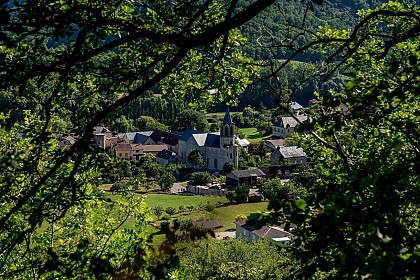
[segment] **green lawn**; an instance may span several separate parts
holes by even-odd
[[[194,206],[194,210],[190,211],[186,209],[181,212],[171,216],[172,218],[198,220],[207,219],[214,219],[223,227],[219,230],[235,229],[235,218],[239,215],[247,216],[251,213],[259,211],[267,211],[268,202],[253,203],[249,203],[234,205],[236,204],[230,205],[225,197],[221,196],[187,196],[163,194],[148,194],[145,199],[147,205],[151,208],[159,206],[165,209],[169,207],[174,207],[177,211],[180,206]],[[209,202],[214,205],[218,204],[213,213],[211,213],[199,208],[207,204]],[[119,195],[108,194],[113,199],[120,199]],[[130,227],[131,225],[130,221],[127,221],[127,225],[124,227]]]
[[[215,212],[214,219],[217,220],[222,227],[221,230],[235,229],[235,218],[239,215],[243,215],[247,216],[251,213],[259,211],[263,212],[267,210],[268,202],[261,202],[257,203],[249,203],[234,205],[228,205],[215,208]]]
[[[226,197],[222,196],[202,196],[200,195],[192,196],[174,195],[164,194],[147,194],[145,201],[150,208],[157,207],[155,206],[160,206],[164,209],[168,207],[173,207],[178,210],[181,205],[185,207],[190,205],[196,207],[203,206],[209,202],[213,204],[220,203],[228,203]]]
[[[237,128],[238,131],[241,135],[241,137],[246,139],[251,142],[260,142],[262,141],[270,138],[270,135],[262,137],[258,132],[256,128],[254,127],[250,127],[252,128]]]

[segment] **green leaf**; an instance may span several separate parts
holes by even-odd
[[[296,200],[295,203],[298,208],[303,210],[305,209],[307,205],[305,201],[306,200],[300,199],[298,200]]]

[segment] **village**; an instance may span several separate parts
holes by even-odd
[[[246,139],[241,139],[236,132],[236,127],[228,107],[225,112],[218,132],[203,133],[194,129],[188,129],[182,132],[170,132],[157,129],[153,131],[142,131],[123,133],[112,131],[105,127],[96,126],[93,135],[93,144],[113,157],[128,162],[142,162],[146,157],[162,167],[177,166],[173,173],[175,180],[169,182],[166,190],[172,194],[185,195],[224,196],[231,202],[242,203],[260,202],[269,199],[259,188],[262,182],[273,179],[278,180],[283,184],[287,182],[300,165],[311,164],[302,148],[298,146],[285,146],[285,139],[293,135],[300,123],[310,122],[310,117],[302,111],[303,107],[296,102],[291,102],[290,106],[294,111],[294,116],[287,116],[281,117],[273,124],[271,137],[259,143],[253,143],[261,146],[269,159],[269,164],[241,170],[237,169],[241,151],[247,153],[251,143]],[[250,242],[262,237],[268,237],[279,242],[291,242],[292,233],[285,231],[283,227],[276,225],[266,225],[262,228],[255,228],[246,224],[245,220],[237,220],[235,232],[222,233],[218,236],[242,237]],[[195,225],[211,231],[218,229],[220,225],[214,220],[196,221]],[[65,136],[58,146],[68,149],[74,142],[77,137]],[[245,197],[239,199],[235,197],[235,189],[237,193],[241,187],[245,187]],[[110,190],[119,190],[122,178],[114,183]]]

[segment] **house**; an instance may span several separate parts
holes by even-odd
[[[235,126],[233,123],[229,110],[227,108],[223,122],[220,128],[220,132],[205,133],[201,133],[195,130],[187,129],[179,138],[179,154],[188,167],[193,165],[188,162],[188,156],[192,151],[197,150],[203,155],[205,168],[214,171],[222,171],[225,163],[231,163],[235,166],[238,166],[238,146],[235,141]]]
[[[278,139],[276,140],[265,140],[263,141],[263,145],[269,149],[271,152],[279,147],[283,147],[285,142],[285,140],[283,139]]]
[[[293,134],[300,123],[310,122],[310,117],[306,115],[298,115],[294,117],[281,117],[278,121],[274,123],[273,127],[273,131],[272,135],[273,137],[286,138]]]
[[[62,137],[61,140],[58,144],[59,147],[62,148],[66,147],[66,148],[70,146],[70,147],[75,143],[76,139],[72,136],[64,136],[66,137]]]
[[[307,160],[306,155],[301,147],[297,146],[290,146],[288,147],[279,147],[276,149],[272,151],[271,156],[271,161],[270,159],[272,165],[289,164],[302,164],[306,163]]]
[[[299,114],[303,108],[303,106],[297,102],[293,101],[289,103],[290,106],[293,110],[295,114]]]
[[[115,146],[115,153],[117,158],[119,158],[129,160],[133,159],[138,160],[143,156],[143,146],[139,144],[119,143]]]
[[[219,184],[213,183],[215,184],[210,184],[205,186],[195,185],[187,185],[187,187],[186,191],[190,193],[203,195],[207,195],[224,196],[228,193],[227,189],[223,188]]]
[[[290,233],[279,227],[275,226],[266,225],[258,229],[252,226],[247,226],[244,221],[237,221],[236,224],[236,238],[240,238],[250,243],[255,242],[263,238],[268,238],[274,241],[284,243],[288,243],[292,242],[293,234]]]
[[[178,163],[182,162],[182,159],[174,152],[170,150],[164,149],[166,150],[159,151],[156,155],[156,162],[162,165],[167,165],[173,163]]]
[[[150,145],[157,144],[152,140],[151,135],[154,132],[152,131],[143,131],[145,132],[140,132],[136,133],[135,138],[134,136],[133,143],[135,144]]]
[[[150,154],[157,155],[157,153],[165,150],[168,149],[167,145],[163,144],[159,144],[157,145],[141,145],[142,147],[143,154]]]
[[[236,170],[231,172],[226,175],[226,184],[230,186],[235,187],[241,184],[244,184],[250,186],[255,186],[257,183],[258,178],[263,178],[267,175],[259,169],[252,169],[248,170]]]

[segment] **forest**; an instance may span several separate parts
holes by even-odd
[[[108,1],[59,0],[20,1],[0,0],[0,278],[7,279],[411,279],[417,278],[420,255],[420,177],[420,102],[418,93],[420,88],[420,8],[416,1],[357,1],[201,0]],[[193,242],[187,226],[176,223],[168,229],[166,239],[158,250],[151,245],[150,210],[142,197],[127,193],[117,202],[110,200],[99,187],[99,178],[121,163],[92,144],[94,126],[103,125],[123,131],[157,128],[164,130],[189,128],[187,122],[194,119],[203,131],[210,129],[208,124],[195,115],[227,107],[258,115],[249,105],[260,108],[262,118],[277,113],[293,115],[288,104],[292,99],[310,107],[312,122],[301,125],[308,133],[294,136],[293,141],[304,149],[315,164],[302,169],[293,180],[291,189],[269,182],[263,187],[268,199],[268,211],[252,214],[247,221],[255,226],[282,222],[293,229],[294,241],[288,246],[263,243],[248,244],[237,240],[219,242],[204,239]],[[57,145],[65,135],[79,135],[78,140],[67,150]],[[129,218],[133,228],[122,227]]]

